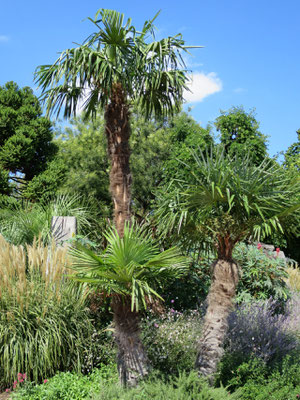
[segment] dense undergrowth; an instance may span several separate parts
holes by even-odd
[[[219,399],[232,398],[249,400],[260,399],[288,400],[296,399],[300,391],[299,345],[300,341],[300,298],[297,285],[298,270],[294,268],[272,272],[276,266],[283,268],[281,261],[267,258],[257,249],[252,246],[248,260],[244,248],[239,249],[250,266],[242,278],[243,296],[246,286],[248,295],[236,307],[229,316],[229,328],[225,343],[225,352],[218,371],[215,388],[211,388],[193,372],[197,348],[197,341],[201,333],[205,304],[202,285],[198,294],[202,301],[197,303],[194,308],[184,308],[181,290],[173,290],[172,295],[159,310],[152,310],[144,314],[141,327],[143,340],[152,366],[151,377],[137,388],[124,390],[118,384],[115,362],[116,352],[114,348],[110,306],[101,293],[88,294],[63,276],[68,272],[68,259],[65,250],[45,247],[37,240],[30,246],[12,246],[0,236],[1,310],[0,329],[1,367],[1,384],[3,389],[11,390],[14,398],[27,400],[58,399],[70,400],[85,399]],[[250,272],[258,270],[261,274],[261,286],[257,285]]]

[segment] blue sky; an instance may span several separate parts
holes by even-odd
[[[296,141],[296,130],[300,128],[300,81],[299,77],[300,57],[300,0],[217,0],[201,1],[197,0],[183,1],[133,1],[55,0],[50,1],[34,0],[15,0],[11,2],[2,0],[0,10],[0,86],[13,79],[20,86],[30,86],[34,88],[33,73],[38,65],[52,63],[56,58],[58,52],[74,46],[73,42],[80,43],[93,31],[93,25],[84,18],[94,15],[99,8],[111,8],[125,13],[126,17],[131,17],[135,26],[139,27],[161,9],[161,13],[156,22],[158,38],[181,32],[187,44],[206,46],[193,51],[193,56],[187,59],[188,66],[194,71],[192,90],[194,95],[187,95],[194,118],[204,126],[215,119],[222,110],[227,110],[233,106],[243,105],[246,110],[256,108],[256,116],[262,133],[269,136],[269,153],[274,155]]]

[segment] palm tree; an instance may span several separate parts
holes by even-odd
[[[139,106],[147,118],[151,116],[164,117],[179,111],[183,96],[183,90],[187,88],[187,73],[181,54],[192,46],[185,46],[181,34],[155,41],[153,23],[159,13],[151,20],[145,22],[141,31],[137,31],[129,19],[124,24],[124,15],[112,10],[100,9],[96,14],[94,19],[88,18],[98,28],[80,46],[63,51],[53,65],[45,65],[37,67],[35,79],[43,93],[42,99],[47,103],[47,116],[54,112],[58,115],[63,108],[65,118],[75,114],[78,107],[84,102],[83,107],[86,117],[95,116],[99,107],[105,110],[105,129],[108,145],[108,153],[111,161],[110,180],[110,189],[114,206],[114,221],[119,235],[123,235],[124,222],[130,220],[131,187],[131,177],[129,163],[130,151],[129,147],[130,127],[130,106],[134,103]],[[152,37],[154,41],[148,41]]]
[[[259,239],[269,235],[276,230],[282,231],[282,222],[286,216],[296,211],[300,206],[295,200],[294,194],[300,191],[300,185],[299,178],[292,181],[280,166],[272,160],[264,160],[258,167],[252,164],[249,157],[231,159],[221,147],[215,152],[195,154],[196,168],[194,164],[186,180],[176,181],[165,190],[165,194],[161,200],[158,215],[162,230],[166,233],[175,230],[178,236],[178,230],[183,237],[182,241],[186,244],[191,240],[199,246],[205,244],[212,245],[217,254],[217,259],[212,266],[212,281],[208,297],[208,306],[205,317],[203,333],[199,343],[199,351],[196,362],[196,367],[201,375],[207,376],[212,379],[223,352],[223,343],[227,328],[227,318],[232,306],[236,288],[239,278],[238,266],[232,255],[233,249],[238,242],[248,239]]]
[[[111,299],[111,306],[114,318],[114,335],[118,348],[118,355],[117,362],[120,380],[123,385],[135,385],[139,379],[147,375],[149,368],[148,360],[139,335],[140,311],[146,309],[149,304],[153,303],[155,298],[161,298],[156,289],[162,281],[174,277],[180,277],[186,269],[186,258],[182,257],[176,249],[172,248],[160,253],[159,249],[145,229],[134,224],[125,223],[122,239],[115,228],[111,228],[104,234],[108,243],[106,251],[102,255],[97,255],[91,251],[81,246],[71,250],[73,261],[72,268],[77,272],[71,278],[95,287]]]

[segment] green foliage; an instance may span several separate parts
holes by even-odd
[[[242,107],[234,107],[228,111],[222,111],[220,116],[216,119],[215,125],[220,134],[221,143],[224,145],[226,151],[229,155],[241,157],[245,152],[249,154],[250,160],[258,166],[267,156],[267,148],[266,143],[267,137],[259,132],[259,123],[256,121],[254,111],[246,113]]]
[[[285,254],[289,257],[295,260],[300,264],[300,249],[299,245],[300,231],[300,211],[295,217],[288,220],[286,224],[287,231],[288,235],[286,235],[285,240],[286,242],[284,248]],[[286,169],[287,173],[291,175],[291,179],[299,179],[300,161],[300,129],[297,132],[298,137],[298,141],[292,144],[288,149],[284,155],[285,159],[283,164],[285,169]],[[295,192],[295,196],[299,199],[297,200],[300,201],[300,194]]]
[[[162,290],[166,305],[179,311],[195,309],[200,306],[207,296],[210,285],[210,266],[212,261],[205,254],[205,257],[201,257],[196,261],[192,262],[189,266],[187,274],[183,277],[175,279],[171,279],[164,285]]]
[[[60,190],[86,197],[87,195],[103,203],[103,205],[110,206],[111,201],[108,188],[109,184],[108,169],[109,171],[106,143],[104,132],[104,121],[103,117],[99,117],[91,121],[83,121],[81,117],[71,119],[70,125],[62,129],[61,127],[57,132],[57,138],[56,143],[59,148],[59,157],[68,171]]]
[[[59,192],[63,181],[64,181],[67,170],[66,164],[61,160],[56,158],[52,161],[47,163],[47,169],[38,175],[34,176],[32,180],[27,184],[23,192],[24,197],[25,197],[31,201],[40,202],[47,202],[51,198],[57,193]]]
[[[0,379],[1,383],[11,384],[19,372],[27,373],[28,378],[38,381],[55,374],[59,370],[74,369],[80,371],[84,348],[89,346],[89,338],[93,328],[86,309],[85,296],[79,288],[62,278],[67,265],[66,250],[56,249],[53,245],[49,248],[43,247],[41,243],[35,243],[31,246],[26,246],[26,254],[24,248],[10,245],[0,236],[0,350],[0,362],[1,366]]]
[[[217,385],[223,384],[227,386],[232,392],[239,388],[243,386],[249,380],[254,380],[258,382],[261,378],[261,382],[265,380],[266,376],[270,373],[270,369],[267,367],[265,362],[258,358],[254,358],[250,357],[245,358],[241,352],[236,352],[230,353],[226,352],[221,361],[219,365],[216,380]]]
[[[189,114],[182,112],[174,117],[170,122],[170,126],[168,130],[170,131],[172,151],[171,155],[165,164],[163,174],[166,180],[169,181],[175,178],[189,180],[191,168],[192,165],[196,167],[195,159],[192,152],[201,149],[202,151],[213,146],[214,142],[209,127],[205,129],[200,126]]]
[[[242,275],[238,285],[236,301],[239,302],[252,298],[259,300],[265,300],[271,297],[277,300],[286,300],[289,295],[289,290],[286,284],[286,280],[288,276],[286,264],[285,260],[277,257],[272,254],[267,254],[255,246],[248,246],[244,244],[239,244],[235,249],[234,254],[234,258],[242,268],[241,273]]]
[[[196,148],[204,148],[213,142],[208,130],[202,128],[187,114],[183,112],[171,119],[158,121],[145,119],[138,111],[134,111],[131,116],[131,128],[130,145],[132,152],[130,159],[130,167],[133,175],[132,192],[133,202],[132,207],[135,214],[143,218],[151,208],[151,202],[155,200],[155,190],[165,176],[172,179],[178,170],[182,171],[182,165],[179,160],[183,161],[193,159],[188,147]],[[57,130],[57,139],[55,143],[59,146],[59,159],[67,170],[66,176],[60,189],[69,193],[75,193],[84,196],[88,193],[90,197],[94,198],[101,203],[102,214],[110,216],[111,201],[109,193],[109,168],[107,156],[106,141],[104,135],[104,116],[98,116],[91,121],[84,121],[79,117],[71,119],[69,126]],[[105,206],[108,212],[104,211]]]
[[[292,144],[287,150],[284,155],[285,160],[284,163],[285,167],[299,172],[300,168],[300,129],[295,133],[297,133],[298,141]]]
[[[272,371],[268,371],[258,360],[251,360],[247,363],[242,364],[236,371],[236,375],[229,384],[233,387],[239,387],[238,392],[241,398],[245,400],[294,400],[300,397],[300,366],[296,359],[294,360],[287,356],[282,365]]]
[[[154,21],[159,13],[151,20],[145,21],[142,30],[137,30],[131,23],[131,18],[124,22],[124,15],[114,10],[100,9],[96,14],[94,19],[89,18],[97,30],[88,37],[80,46],[63,51],[60,56],[53,65],[44,65],[37,68],[35,79],[43,93],[43,98],[47,103],[47,114],[53,112],[59,114],[64,107],[64,116],[69,117],[75,114],[78,103],[85,99],[83,108],[86,116],[95,115],[99,107],[103,108],[110,102],[115,84],[120,85],[127,99],[139,105],[147,117],[153,114],[157,116],[164,116],[180,110],[184,90],[188,79],[183,59],[181,54],[188,49],[180,34],[157,41],[154,40]],[[90,88],[90,94],[86,96],[86,88]]]
[[[31,197],[35,199],[39,199],[46,194],[55,191],[63,175],[63,167],[57,164],[55,168],[56,178],[56,182],[53,176],[54,172],[53,169],[54,158],[57,152],[57,146],[52,142],[53,134],[50,121],[43,117],[40,105],[38,100],[29,87],[19,88],[15,82],[9,82],[4,86],[0,87],[0,167],[1,171],[0,178],[0,193],[7,195],[11,194],[18,196]],[[39,187],[36,193],[36,182],[31,182],[38,179],[43,182],[43,187]],[[27,183],[30,182],[31,186],[27,193]],[[46,177],[52,175],[52,179]],[[44,178],[40,178],[41,174]]]
[[[172,143],[171,131],[169,127],[169,121],[163,121],[147,120],[138,113],[134,113],[131,118],[131,132],[130,145],[132,152],[130,159],[130,166],[133,178],[132,188],[133,208],[134,213],[143,217],[148,212],[151,210],[151,202],[155,200],[154,192],[156,188],[162,180],[164,172],[166,160],[173,156],[174,152],[174,147]]]
[[[109,296],[116,294],[125,298],[127,297],[131,298],[131,309],[137,311],[147,307],[146,300],[153,302],[152,296],[162,298],[155,290],[159,286],[161,282],[171,277],[180,276],[186,271],[186,259],[180,255],[179,251],[175,248],[171,248],[161,253],[158,246],[144,227],[140,227],[136,224],[132,223],[131,227],[127,223],[124,228],[124,235],[121,239],[115,228],[111,228],[104,232],[108,245],[104,253],[100,255],[96,254],[82,245],[78,244],[76,249],[71,249],[70,251],[73,257],[72,269],[77,273],[70,278],[86,283],[104,291]]]
[[[52,378],[47,379],[45,383],[38,385],[32,383],[28,383],[13,394],[13,399],[28,400],[77,400],[90,399],[92,392],[96,392],[103,386],[117,383],[117,372],[114,365],[103,366],[98,370],[94,370],[89,376],[76,375],[75,373],[67,372],[63,372],[59,373]]]
[[[91,210],[88,203],[78,196],[64,195],[59,195],[51,201],[46,201],[39,203],[30,203],[28,202],[23,205],[19,202],[11,204],[7,207],[0,210],[0,232],[11,244],[20,245],[32,244],[35,238],[40,237],[45,244],[51,242],[51,220],[53,216],[75,216],[77,220],[77,225],[78,233],[85,233],[87,229],[91,229],[93,221],[93,216],[91,216]]]
[[[50,379],[44,385],[34,386],[27,385],[26,388],[15,393],[13,399],[32,400],[79,400],[90,399],[92,394],[92,400],[113,400],[117,399],[124,400],[134,399],[147,400],[184,400],[188,399],[211,400],[223,400],[229,397],[229,393],[223,388],[212,388],[203,380],[199,379],[195,372],[188,374],[183,373],[176,377],[166,381],[154,377],[146,382],[142,382],[138,388],[130,389],[124,389],[119,386],[117,382],[117,378],[116,369],[109,366],[95,371],[89,377],[81,377],[74,374],[66,373],[61,373]]]
[[[210,153],[200,153],[194,155],[197,166],[190,166],[190,174],[193,178],[193,183],[189,180],[175,181],[163,188],[160,197],[157,218],[163,234],[167,235],[171,232],[177,234],[183,228],[181,236],[187,241],[187,237],[193,243],[200,247],[202,243],[214,244],[218,251],[219,256],[227,259],[231,257],[231,253],[235,244],[251,236],[258,239],[273,232],[282,230],[281,223],[285,217],[299,209],[300,204],[294,195],[300,191],[300,180],[291,180],[282,168],[265,159],[259,166],[254,165],[247,156],[231,158],[220,147],[215,152],[212,148]]]
[[[170,374],[177,375],[181,371],[193,371],[196,356],[197,342],[201,333],[202,325],[201,316],[197,310],[190,311],[183,313],[178,312],[171,308],[168,312],[160,316],[155,316],[150,314],[142,320],[142,332],[143,342],[147,350],[147,354],[154,368],[158,370],[166,376]]]

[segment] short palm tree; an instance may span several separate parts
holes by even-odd
[[[97,255],[91,251],[81,246],[71,250],[73,261],[72,267],[76,273],[72,278],[97,288],[106,294],[111,300],[111,306],[114,318],[114,335],[118,350],[118,357],[117,361],[120,380],[123,385],[135,385],[139,379],[147,375],[149,368],[148,360],[139,335],[140,310],[144,310],[157,298],[162,299],[156,290],[163,280],[182,275],[186,268],[186,258],[182,257],[175,247],[160,253],[158,246],[153,242],[151,235],[147,233],[145,229],[134,224],[130,227],[127,222],[124,227],[124,234],[122,239],[115,228],[111,228],[104,234],[108,243],[107,248],[103,254]]]
[[[110,180],[110,189],[114,206],[114,220],[118,233],[122,236],[125,221],[130,219],[131,189],[131,177],[129,163],[130,151],[129,147],[130,127],[130,106],[134,103],[139,106],[146,117],[153,115],[163,117],[179,111],[188,78],[181,53],[188,50],[180,34],[155,41],[153,23],[158,14],[151,20],[145,22],[141,31],[137,31],[129,19],[124,24],[124,15],[112,10],[100,9],[96,14],[94,19],[88,18],[96,26],[97,31],[89,36],[80,46],[63,51],[53,65],[44,65],[37,68],[35,79],[43,93],[42,99],[47,103],[47,114],[64,112],[64,118],[76,114],[77,107],[84,102],[83,107],[86,117],[95,116],[99,107],[105,110],[105,131],[107,138],[109,156],[111,161]]]
[[[212,268],[212,281],[208,297],[208,306],[205,318],[204,329],[199,345],[199,351],[196,362],[196,367],[202,375],[212,377],[216,371],[217,365],[223,353],[223,342],[227,327],[227,317],[230,311],[239,277],[237,263],[233,260],[232,253],[235,246],[238,242],[248,239],[259,239],[269,235],[275,230],[282,230],[282,222],[286,216],[295,212],[300,206],[295,200],[295,192],[300,192],[300,185],[299,178],[292,181],[280,166],[272,160],[266,160],[257,166],[253,165],[248,157],[231,159],[221,147],[215,152],[194,154],[197,167],[193,166],[186,180],[176,181],[169,188],[161,200],[158,212],[159,220],[165,234],[175,229],[185,238],[181,240],[198,242],[198,246],[205,243],[213,246],[217,254],[217,259]]]

